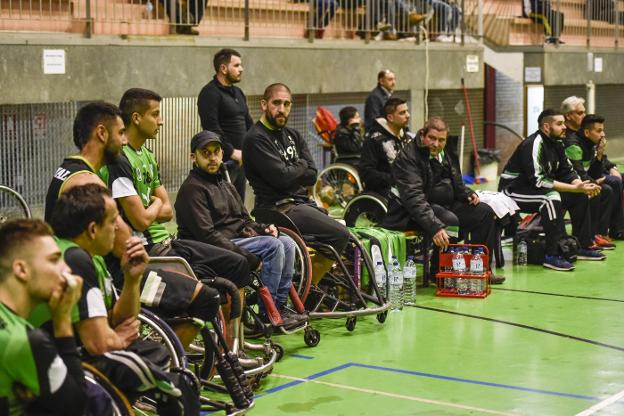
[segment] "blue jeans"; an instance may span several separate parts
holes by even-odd
[[[262,265],[260,277],[261,281],[268,289],[278,309],[283,308],[286,304],[294,272],[295,248],[295,242],[287,236],[281,236],[277,238],[270,236],[259,236],[247,238],[239,238],[231,240],[237,245],[260,257],[262,261]],[[264,308],[260,305],[262,311]]]
[[[459,25],[461,17],[461,9],[454,5],[451,5],[442,0],[428,0],[429,4],[433,7],[435,13],[438,17],[438,30],[440,33],[453,34]]]

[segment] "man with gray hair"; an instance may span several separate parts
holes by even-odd
[[[565,136],[566,139],[571,139],[573,135],[576,135],[586,114],[585,99],[575,96],[570,96],[562,101],[560,111],[564,116],[566,129]]]

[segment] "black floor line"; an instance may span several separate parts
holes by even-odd
[[[574,295],[570,295],[557,293],[536,291],[505,288],[490,287],[492,290],[505,291],[526,293],[552,296],[573,298],[603,301],[615,302],[624,303],[624,300],[620,299],[605,298],[597,297],[586,296]]]
[[[624,347],[621,347],[571,335],[549,330],[523,324],[475,315],[452,311],[444,309],[422,306],[416,306],[416,308],[451,314],[461,316],[479,319],[487,321],[499,323],[549,334],[578,341],[622,352],[624,352]]]

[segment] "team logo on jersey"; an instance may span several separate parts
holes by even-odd
[[[70,175],[71,173],[70,171],[61,167],[59,167],[56,171],[54,175],[54,178],[58,179],[64,182]]]

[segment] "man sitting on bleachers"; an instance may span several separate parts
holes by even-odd
[[[438,248],[443,249],[449,245],[452,238],[458,238],[462,234],[470,243],[487,245],[490,253],[494,253],[496,238],[495,214],[491,207],[479,201],[478,195],[463,184],[458,158],[450,149],[445,150],[449,128],[445,121],[439,117],[432,117],[419,132],[420,136],[408,143],[392,165],[392,175],[400,200],[391,198],[388,213],[382,224],[385,228],[400,230],[423,230]],[[495,284],[504,282],[505,278],[501,276],[492,276],[490,282]],[[433,264],[434,270],[437,266],[438,251],[434,250]]]
[[[596,244],[603,249],[614,248],[609,236],[619,239],[623,238],[624,218],[622,206],[622,182],[621,175],[615,164],[610,161],[605,152],[607,142],[604,125],[605,119],[598,115],[591,114],[585,116],[577,133],[569,136],[564,140],[567,156],[582,180],[590,180],[601,186],[600,198],[593,198],[591,202],[593,226]]]
[[[391,187],[394,183],[391,171],[391,165],[410,140],[406,130],[409,124],[410,116],[407,104],[403,99],[393,97],[387,100],[383,108],[384,116],[376,119],[371,129],[367,131],[365,136],[358,168],[358,172],[364,184],[365,191],[373,191],[387,198]]]
[[[544,32],[546,37],[545,42],[553,44],[556,43],[564,43],[559,39],[560,35],[564,28],[564,14],[559,11],[553,10],[550,0],[523,0],[523,15],[532,19],[536,22],[542,24],[544,28]]]
[[[564,220],[564,210],[569,210],[572,222],[572,234],[579,239],[580,247],[576,258],[584,260],[603,260],[607,257],[592,248],[593,243],[591,227],[591,218],[589,206],[589,198],[596,197],[600,192],[600,186],[589,181],[582,181],[574,170],[565,153],[562,141],[566,129],[563,116],[558,110],[546,109],[538,117],[539,130],[524,140],[516,149],[507,164],[501,176],[498,188],[518,203],[523,212],[540,212],[541,221],[545,234],[545,258],[543,266],[554,270],[567,271],[574,269],[573,265],[561,256],[557,249],[557,244],[566,234]]]

